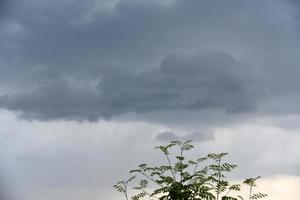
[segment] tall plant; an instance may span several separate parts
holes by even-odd
[[[241,195],[235,194],[241,190],[241,184],[231,184],[227,179],[226,175],[234,170],[237,166],[226,162],[224,162],[224,157],[228,155],[227,153],[211,153],[204,157],[199,158],[195,160],[190,160],[185,157],[185,153],[193,149],[195,147],[191,144],[191,140],[183,142],[179,141],[171,141],[169,144],[156,147],[158,149],[162,152],[166,160],[167,164],[153,167],[146,164],[140,164],[137,169],[131,170],[130,173],[135,175],[125,181],[119,181],[116,185],[112,186],[118,191],[123,193],[126,200],[140,200],[145,199],[156,200],[240,200],[245,200]],[[253,187],[255,187],[255,181],[260,177],[246,179],[243,183],[249,185],[249,200],[265,198],[268,195],[261,193],[253,194]],[[131,189],[138,190],[138,193],[130,197],[128,195],[128,184],[138,177],[140,178],[139,185]],[[170,150],[177,147],[178,153],[174,155],[170,155]],[[170,159],[176,160],[173,163]]]

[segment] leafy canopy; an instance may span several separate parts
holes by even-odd
[[[166,160],[166,164],[152,167],[145,164],[140,164],[137,169],[131,170],[130,173],[134,175],[126,181],[119,181],[116,185],[112,186],[119,192],[123,193],[126,200],[140,200],[144,199],[155,200],[212,200],[246,200],[242,196],[237,194],[241,188],[241,184],[231,184],[227,179],[227,174],[233,171],[238,166],[225,162],[223,158],[229,154],[225,153],[211,153],[204,157],[199,158],[195,160],[190,160],[185,157],[185,153],[193,149],[195,147],[190,143],[193,141],[189,140],[184,142],[178,141],[172,141],[168,144],[156,147],[156,148],[162,152]],[[253,188],[256,187],[256,181],[261,177],[259,176],[255,178],[249,178],[242,182],[249,187],[249,195],[248,200],[254,200],[266,197],[268,195],[261,193],[253,193]],[[128,184],[136,179],[138,176],[140,180],[138,186],[132,187],[132,189],[138,191],[136,194],[130,197],[128,195]],[[175,148],[179,152],[175,155],[171,156],[170,150]],[[171,163],[171,159],[176,161],[172,162]]]

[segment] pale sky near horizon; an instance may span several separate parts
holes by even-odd
[[[143,162],[156,163],[165,161],[153,147],[174,139],[193,139],[197,149],[193,155],[204,155],[211,152],[228,152],[230,160],[239,166],[230,179],[237,180],[258,175],[262,176],[258,189],[269,194],[268,200],[298,200],[300,195],[300,86],[300,3],[296,0],[223,0],[51,0],[0,0],[0,200],[51,200],[80,199],[91,200],[106,199],[117,200],[122,198],[111,186],[118,180],[128,177],[128,171]]]

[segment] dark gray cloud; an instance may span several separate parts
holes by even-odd
[[[109,68],[102,72],[99,83],[95,86],[80,88],[77,84],[73,85],[65,81],[55,80],[29,93],[12,95],[3,95],[0,99],[0,107],[21,112],[21,117],[35,119],[58,119],[56,118],[87,120],[95,120],[98,118],[107,118],[131,112],[141,113],[157,111],[162,111],[186,109],[195,111],[205,109],[221,109],[228,113],[239,113],[254,110],[257,102],[260,98],[261,92],[257,85],[249,75],[247,67],[241,65],[229,55],[223,52],[203,52],[196,55],[173,54],[165,58],[158,69],[153,69],[141,72],[137,72],[127,68],[119,69]]]
[[[9,3],[8,5],[9,1],[5,0],[0,0],[0,21],[2,17],[4,17],[7,13],[9,9]]]
[[[103,77],[99,84],[100,91],[104,94],[104,101],[110,104],[112,109],[120,110],[117,112],[128,111],[133,111],[142,112],[160,110],[185,109],[197,110],[210,108],[215,109],[224,109],[228,112],[240,112],[254,109],[257,98],[259,93],[252,79],[246,76],[247,67],[239,65],[229,54],[216,52],[206,52],[197,56],[189,55],[171,55],[164,59],[159,69],[150,71],[143,73],[126,72],[116,73]]]
[[[101,12],[94,15],[90,22],[80,23],[83,17],[89,13],[96,1],[90,0],[86,2],[76,1],[58,1],[60,4],[43,1],[39,3],[32,0],[27,0],[22,3],[16,2],[16,9],[12,14],[12,19],[20,22],[29,33],[28,38],[19,42],[20,56],[28,62],[51,65],[51,67],[59,67],[61,72],[72,69],[96,63],[133,61],[137,60],[145,64],[158,57],[163,57],[171,51],[178,49],[196,49],[200,47],[219,48],[223,49],[224,40],[228,40],[236,49],[240,43],[246,46],[242,47],[253,53],[252,47],[246,39],[251,40],[252,45],[263,45],[266,49],[279,42],[274,41],[281,36],[276,32],[276,28],[272,27],[275,32],[270,36],[265,26],[269,26],[265,19],[259,22],[261,16],[260,9],[267,3],[261,3],[254,7],[251,3],[236,3],[234,7],[227,7],[228,3],[189,0],[183,2],[178,0],[172,7],[163,7],[153,1],[122,1],[111,12],[105,13]],[[222,34],[218,33],[219,30],[225,31]],[[245,19],[239,18],[246,15]],[[257,34],[262,34],[257,39]],[[267,41],[262,43],[262,38]]]
[[[101,118],[108,118],[132,112],[140,114],[163,111],[187,111],[221,110],[227,113],[243,113],[257,109],[266,112],[283,112],[287,110],[280,105],[288,100],[282,96],[292,94],[299,95],[294,86],[298,84],[298,77],[300,71],[297,67],[299,47],[299,41],[293,32],[294,22],[289,16],[291,4],[279,0],[250,2],[230,1],[226,2],[189,0],[185,1],[175,1],[167,6],[157,1],[119,1],[111,9],[100,7],[107,1],[97,1],[91,0],[84,2],[75,0],[59,1],[44,1],[26,0],[21,2],[17,1],[10,1],[8,10],[0,23],[0,36],[4,42],[0,44],[0,67],[1,73],[0,104],[1,108],[20,112],[22,117],[28,119],[61,119],[94,120]],[[297,104],[295,100],[290,107],[288,112],[292,112]]]

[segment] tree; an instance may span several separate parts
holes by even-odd
[[[131,189],[138,190],[138,193],[129,198],[132,200],[141,200],[146,198],[152,200],[156,199],[159,200],[246,200],[241,195],[235,194],[241,190],[241,184],[231,184],[227,179],[226,175],[234,170],[238,166],[226,162],[222,159],[229,154],[225,153],[211,153],[204,157],[199,158],[195,160],[190,160],[185,157],[185,152],[193,149],[195,147],[191,144],[191,140],[183,142],[179,141],[171,141],[169,144],[156,147],[158,149],[162,152],[166,160],[166,165],[152,167],[145,164],[140,164],[137,169],[131,170],[130,173],[134,175],[125,181],[119,181],[116,185],[112,186],[119,192],[123,192],[126,200],[129,200],[128,191],[128,184],[138,177],[140,178],[139,185]],[[261,193],[257,193],[253,194],[253,187],[256,187],[255,183],[260,176],[256,178],[248,178],[243,183],[249,186],[249,195],[248,200],[265,198],[268,195]],[[170,155],[170,150],[177,147],[178,154],[173,156]],[[173,164],[171,161],[171,157],[176,160]],[[154,188],[150,192],[148,188]],[[208,164],[203,165],[204,161]]]

